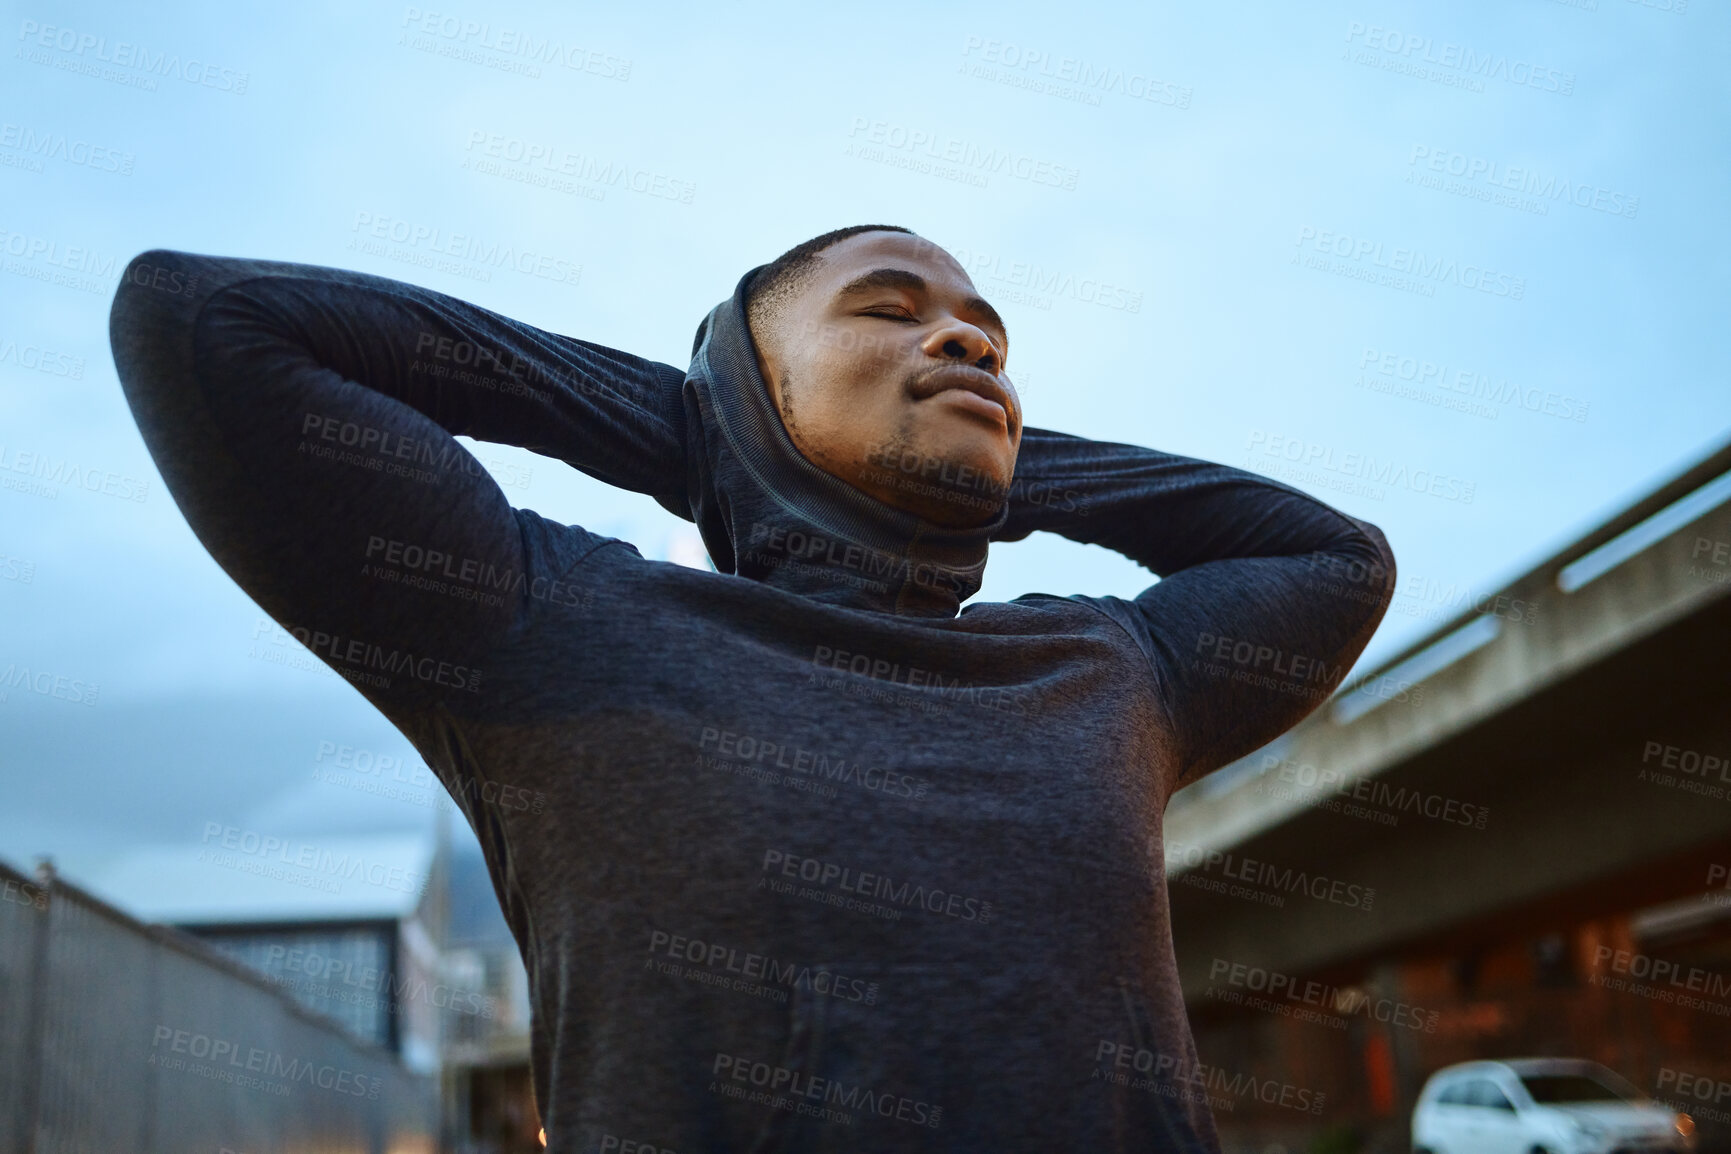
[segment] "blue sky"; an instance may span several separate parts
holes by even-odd
[[[0,664],[101,686],[90,702],[14,690],[0,706],[0,855],[18,864],[50,851],[76,878],[143,844],[196,843],[211,822],[305,839],[425,828],[425,782],[369,793],[319,777],[342,747],[401,758],[407,743],[343,682],[295,655],[199,547],[155,473],[118,388],[106,342],[107,309],[120,266],[153,246],[351,267],[424,283],[540,326],[683,365],[695,324],[747,269],[813,233],[868,220],[906,225],[955,251],[1007,319],[1030,423],[1230,463],[1281,477],[1386,530],[1407,583],[1365,658],[1372,663],[1429,630],[1427,595],[1488,592],[1718,445],[1731,433],[1728,301],[1726,13],[1690,0],[1535,0],[1431,6],[1394,3],[876,6],[848,12],[723,0],[712,4],[221,5],[8,4],[0,78],[0,476],[24,483],[0,490]],[[513,502],[670,556],[689,534],[655,505],[509,447],[480,447]],[[984,594],[1137,592],[1148,575],[1105,551],[1039,538],[994,550]],[[77,466],[87,485],[31,481],[23,453]],[[503,249],[546,258],[539,276],[486,260]]]

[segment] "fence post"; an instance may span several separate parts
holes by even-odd
[[[27,1067],[23,1074],[23,1099],[22,1120],[28,1129],[23,1149],[30,1154],[36,1154],[40,1147],[40,1105],[44,1056],[42,1052],[45,1008],[47,1001],[45,984],[50,978],[47,963],[48,949],[55,905],[54,883],[56,875],[51,857],[38,858],[35,874],[37,887],[44,893],[47,905],[41,916],[35,920],[29,976],[27,980],[27,1012],[23,1050],[27,1058]]]

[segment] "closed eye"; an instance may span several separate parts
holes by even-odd
[[[910,320],[918,320],[916,316],[907,310],[893,306],[878,306],[868,309],[862,310],[860,315],[882,317],[887,319]]]

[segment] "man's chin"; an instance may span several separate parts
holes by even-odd
[[[950,445],[941,454],[913,446],[897,446],[880,450],[869,456],[862,472],[863,487],[885,502],[940,525],[959,528],[983,523],[995,517],[1008,495],[1009,479],[1000,453],[956,451],[963,447]]]

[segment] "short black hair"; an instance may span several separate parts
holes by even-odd
[[[840,241],[861,233],[881,231],[915,235],[912,230],[901,226],[872,224],[850,226],[830,231],[798,244],[758,271],[747,288],[746,303],[748,319],[753,329],[760,330],[773,314],[797,292],[800,284],[815,268],[822,253]]]

